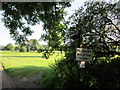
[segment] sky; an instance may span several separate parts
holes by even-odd
[[[9,43],[13,43],[11,44],[15,45],[15,42],[12,38],[9,33],[9,31],[4,25],[4,24],[1,19],[2,19],[1,10],[0,12],[0,45],[3,45],[4,46],[8,44]],[[40,25],[32,26],[31,27],[32,30],[34,30],[34,34],[33,32],[32,36],[28,37],[28,39],[35,39],[39,40],[42,34],[46,32],[44,30],[43,32],[42,25],[41,23]],[[73,12],[74,14],[74,10],[75,10],[79,9],[77,8],[83,5],[85,1],[89,1],[87,0],[74,0],[74,2],[72,2],[72,6],[66,9],[64,9],[68,12],[68,16],[66,16],[66,18],[71,15],[72,15]],[[43,41],[39,41],[40,45],[42,45],[47,44],[47,43]]]

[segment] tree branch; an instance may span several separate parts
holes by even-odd
[[[112,20],[106,17],[105,17],[116,29],[117,30],[120,32],[120,30],[112,21]]]

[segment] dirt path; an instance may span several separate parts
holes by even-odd
[[[14,77],[16,78],[11,77],[6,73],[1,64],[0,62],[0,81],[2,81],[0,84],[0,89],[3,88],[43,88],[42,80],[41,80],[43,73],[44,72],[41,72],[37,74],[30,77]]]
[[[43,73],[44,72],[41,72],[37,74],[30,77],[18,77],[12,78],[16,84],[18,88],[43,88],[42,80],[41,80]]]
[[[11,78],[4,70],[0,62],[0,72],[1,78],[0,76],[1,80],[1,88],[16,88],[16,86],[12,79]]]
[[[0,90],[2,89],[2,71],[1,62],[0,65]]]

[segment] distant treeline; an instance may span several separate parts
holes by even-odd
[[[14,46],[14,45],[10,43],[5,46],[0,45],[2,46],[0,46],[0,50],[14,51],[27,52],[36,51],[40,51],[45,49],[48,48],[48,45],[40,45],[38,41],[35,39],[30,39],[27,44],[23,45],[19,45],[21,44]]]
[[[0,45],[0,50],[5,51],[13,51],[26,52],[35,52],[36,51],[40,53],[46,51],[51,51],[51,49],[49,49],[48,45],[40,45],[38,41],[35,39],[30,39],[27,44],[23,45],[21,45],[19,44],[14,46],[12,43],[10,43],[5,46]],[[60,51],[63,51],[62,46],[61,44],[61,47],[54,50]]]

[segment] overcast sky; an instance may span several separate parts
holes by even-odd
[[[0,12],[0,45],[8,45],[6,44],[11,43],[15,45],[15,41],[11,39],[13,38],[10,37],[9,31],[4,25],[1,20],[2,17]],[[34,34],[33,32],[32,36],[29,37],[29,39],[35,39],[39,40],[41,35],[44,33],[45,33],[42,29],[42,23],[41,25],[31,26],[31,29],[34,30]],[[75,10],[79,9],[77,8],[83,5],[85,1],[89,1],[87,0],[75,0],[72,4],[72,6],[71,7],[66,9],[66,10],[68,13],[68,15],[72,15],[72,14],[74,11]],[[43,41],[39,41],[40,44],[43,45],[41,44],[45,44],[47,43]]]

